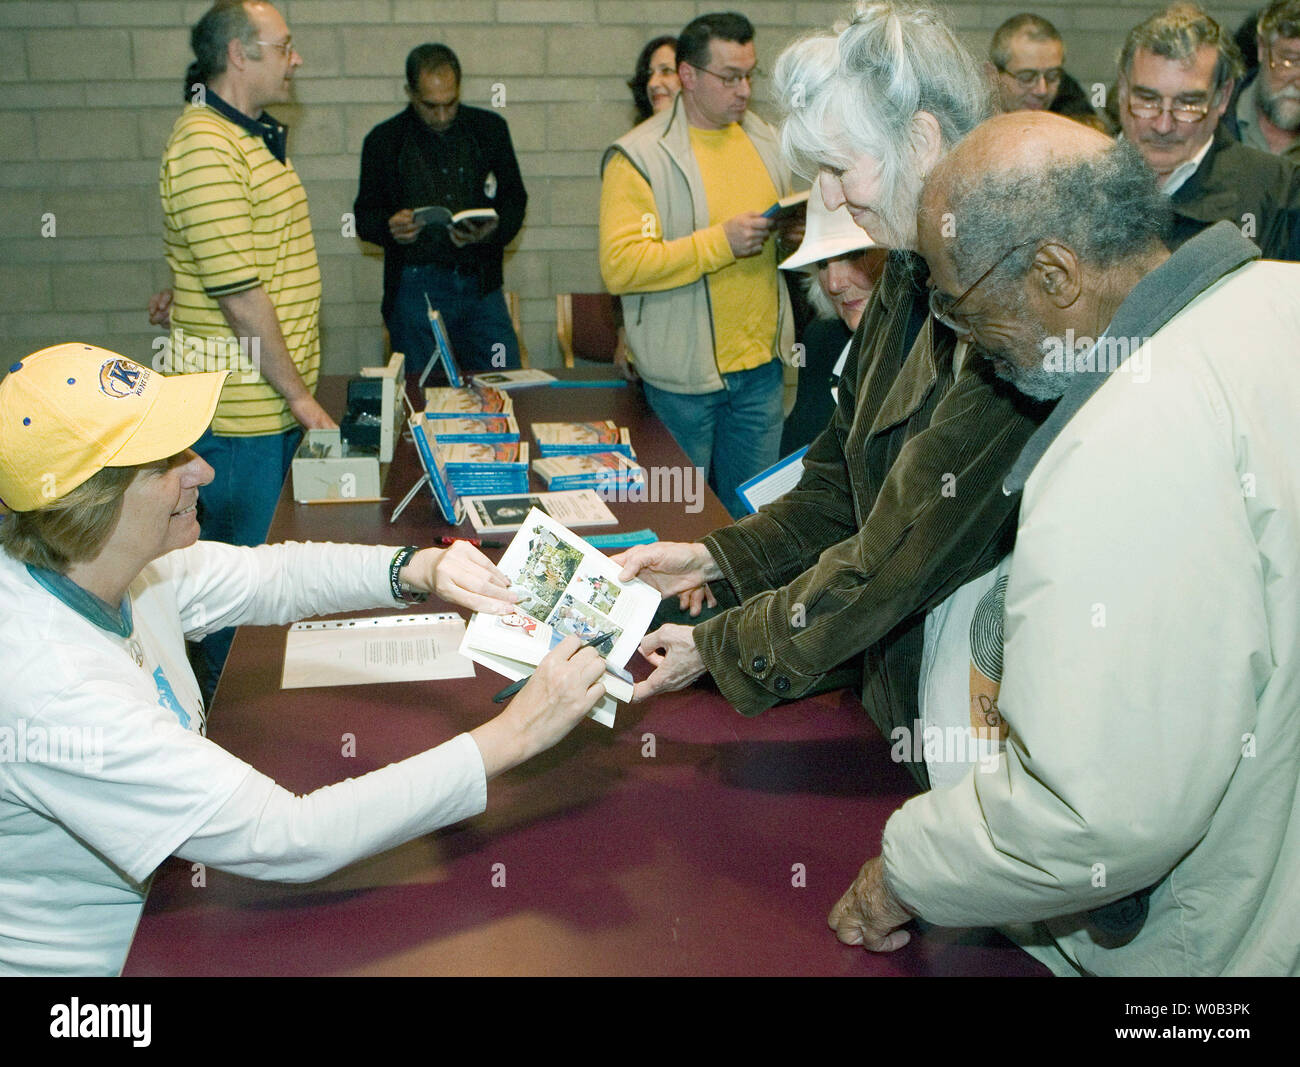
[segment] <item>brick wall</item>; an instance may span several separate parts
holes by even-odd
[[[404,106],[402,67],[407,51],[421,41],[442,40],[458,52],[465,70],[462,99],[486,107],[499,87],[530,198],[526,225],[505,259],[506,287],[521,293],[526,342],[537,366],[560,361],[554,338],[554,293],[601,288],[595,253],[600,149],[629,128],[633,116],[626,81],[643,41],[661,32],[674,32],[698,13],[735,5],[757,25],[760,66],[768,71],[781,47],[801,32],[826,25],[847,11],[847,4],[773,0],[280,0],[304,63],[296,79],[296,103],[272,109],[290,128],[290,151],[308,192],[324,280],[323,332],[326,371],[348,372],[380,355],[381,255],[344,233],[341,220],[355,196],[361,143],[368,129]],[[0,368],[37,347],[64,340],[88,340],[139,357],[148,355],[155,335],[143,312],[149,293],[168,284],[157,194],[157,161],[180,105],[181,77],[189,60],[188,29],[209,4],[189,0],[0,0]],[[1031,5],[958,3],[944,5],[966,44],[983,55],[993,28],[1010,15],[1029,8],[1054,21],[1066,39],[1070,70],[1084,83],[1112,81],[1114,60],[1126,30],[1157,7],[1140,1],[1103,5],[1044,0]],[[1235,28],[1249,8],[1212,5],[1212,15]]]

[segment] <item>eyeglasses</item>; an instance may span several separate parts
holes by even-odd
[[[752,85],[756,79],[760,77],[761,73],[756,67],[747,72],[725,75],[721,75],[707,68],[688,63],[688,66],[717,78],[725,88],[732,89],[737,88],[742,81]]]
[[[1159,118],[1167,109],[1176,123],[1192,124],[1202,121],[1210,111],[1210,103],[1198,104],[1171,102],[1167,108],[1163,98],[1135,97],[1131,92],[1127,94],[1127,106],[1131,117],[1146,119]]]
[[[273,49],[279,51],[286,59],[291,57],[294,51],[292,40],[292,35],[281,43],[271,42],[258,40],[256,43]]]
[[[1275,56],[1273,49],[1273,43],[1269,42],[1265,47],[1268,53],[1268,64],[1271,70],[1281,70],[1300,73],[1300,56]]]
[[[1005,260],[1015,252],[1037,242],[1039,238],[1033,238],[1013,246],[1000,256],[971,286],[955,299],[948,297],[936,287],[931,287],[929,295],[929,305],[931,313],[942,325],[957,333],[963,332],[963,328],[952,318],[954,312],[982,283],[986,281]]]
[[[998,68],[1001,72],[1015,79],[1022,88],[1030,88],[1037,84],[1040,76],[1049,87],[1060,84],[1063,76],[1063,69],[1058,67],[1043,70],[1029,69],[1014,72],[1003,68]]]

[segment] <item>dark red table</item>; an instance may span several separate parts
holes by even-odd
[[[1045,970],[995,933],[932,929],[895,954],[881,957],[838,944],[825,924],[825,914],[877,846],[885,820],[911,792],[911,783],[851,693],[838,692],[779,707],[754,720],[743,719],[711,688],[697,688],[621,709],[614,730],[584,721],[560,746],[489,784],[487,813],[303,886],[265,884],[207,869],[201,879],[177,859],[163,865],[155,879],[125,970],[127,975],[475,975],[839,975],[1046,974]],[[210,737],[299,794],[360,774],[437,744],[485,720],[502,679],[482,668],[469,680],[281,691],[279,684],[285,629],[245,627],[237,635],[212,709]],[[389,475],[386,504],[305,506],[283,496],[269,538],[427,544],[446,532],[425,493],[390,527],[387,515],[419,473],[412,443],[402,442]],[[685,466],[685,458],[634,389],[543,388],[514,393],[520,422],[611,417],[628,426],[642,464]],[[710,492],[702,512],[689,515],[680,502],[611,504],[623,530],[651,527],[665,540],[690,540],[729,520]],[[342,381],[323,383],[322,400],[330,410],[341,410]],[[355,735],[355,757],[343,757],[343,734]]]

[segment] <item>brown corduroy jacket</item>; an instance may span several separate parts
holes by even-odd
[[[831,423],[809,448],[798,487],[758,513],[702,539],[741,604],[695,627],[695,645],[724,696],[743,714],[754,715],[781,701],[860,681],[865,709],[887,738],[895,727],[916,730],[918,684],[925,614],[966,582],[989,570],[1013,545],[1019,497],[1003,493],[1002,479],[1050,407],[1031,404],[994,376],[983,358],[966,359],[954,378],[955,336],[928,316],[909,353],[902,348],[913,305],[927,300],[924,262],[908,253],[894,253],[853,341]],[[923,788],[929,785],[923,763],[908,766]]]

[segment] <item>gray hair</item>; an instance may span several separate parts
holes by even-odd
[[[990,46],[990,61],[999,71],[1005,71],[1007,64],[1011,61],[1010,42],[1016,36],[1023,33],[1028,39],[1039,43],[1056,42],[1063,43],[1061,36],[1053,24],[1040,16],[1028,13],[1024,13],[1009,18],[998,27],[993,36]]]
[[[953,266],[962,285],[970,285],[1011,248],[1024,244],[993,272],[1005,280],[1023,277],[1033,263],[1037,243],[1054,240],[1073,250],[1083,263],[1103,269],[1145,252],[1168,235],[1173,219],[1169,199],[1159,191],[1154,177],[1137,148],[1130,141],[1119,141],[1093,156],[1059,162],[1044,169],[1001,170],[970,179],[955,178],[947,207],[957,220],[958,239],[949,245]]]
[[[1134,57],[1139,49],[1147,50],[1160,57],[1182,63],[1190,63],[1203,46],[1212,46],[1218,53],[1214,70],[1212,90],[1216,94],[1229,81],[1240,77],[1245,67],[1241,53],[1233,38],[1197,4],[1188,1],[1173,4],[1144,21],[1129,32],[1120,55],[1119,72],[1125,79],[1129,78]]]
[[[1300,36],[1300,0],[1274,0],[1260,13],[1257,25],[1257,34],[1268,44],[1279,38],[1293,39]]]
[[[889,2],[859,3],[854,20],[838,34],[823,31],[790,44],[778,59],[774,74],[774,96],[782,111],[782,147],[793,169],[811,180],[826,166],[847,170],[858,156],[868,155],[880,164],[881,203],[910,214],[916,204],[899,204],[901,191],[919,188],[917,168],[907,168],[913,154],[912,121],[921,110],[931,114],[938,123],[945,152],[990,114],[990,87],[978,63],[933,10]]]
[[[192,28],[190,38],[191,48],[196,58],[186,72],[184,96],[189,99],[194,85],[207,83],[217,76],[225,72],[227,64],[227,46],[231,40],[240,40],[249,58],[257,59],[261,57],[257,28],[249,15],[248,8],[264,0],[217,0]]]
[[[818,277],[819,267],[816,262],[803,268],[801,281],[806,290],[808,304],[817,319],[834,319],[838,317],[835,306],[821,285]]]

